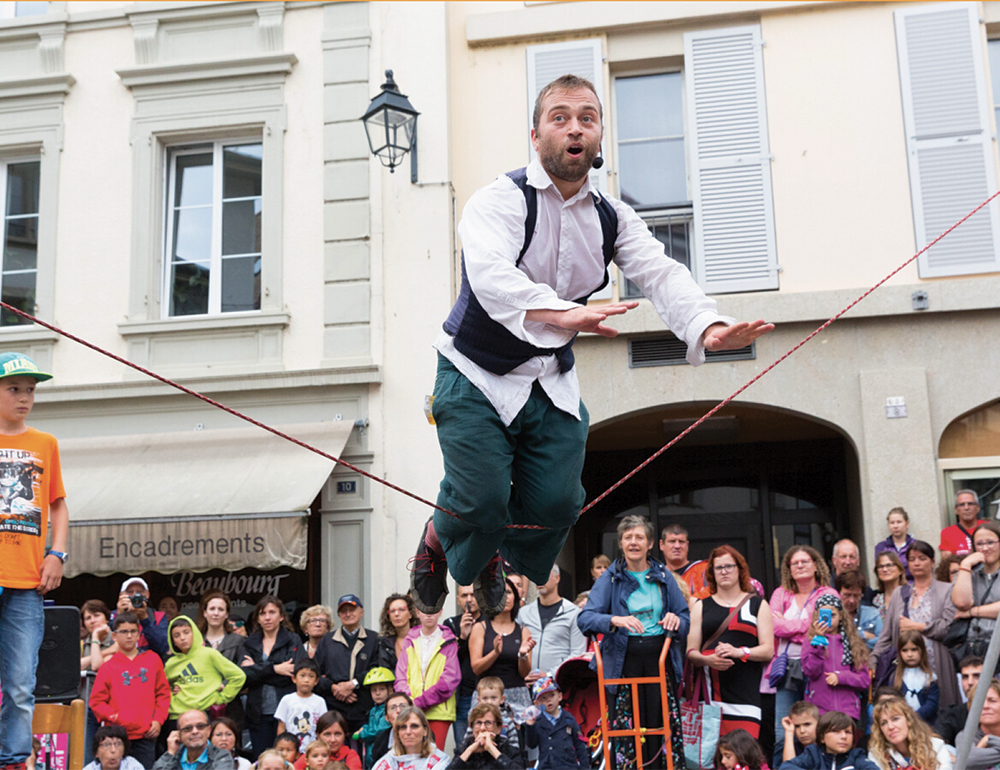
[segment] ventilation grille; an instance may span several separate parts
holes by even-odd
[[[630,368],[687,364],[686,357],[687,347],[685,343],[672,334],[629,339],[629,364]],[[706,351],[706,362],[717,362],[755,359],[755,346],[753,342],[748,346],[737,350],[723,351]]]

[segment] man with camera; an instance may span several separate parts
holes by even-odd
[[[164,612],[150,610],[148,605],[150,594],[147,582],[139,576],[127,578],[122,584],[116,607],[116,613],[133,612],[139,621],[141,630],[138,646],[139,651],[151,650],[164,659],[168,653],[167,629],[169,622]]]

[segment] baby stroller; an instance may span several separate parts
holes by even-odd
[[[588,652],[583,655],[568,659],[559,666],[555,675],[555,681],[563,695],[562,706],[574,716],[588,740],[591,761],[590,766],[601,770],[605,767],[601,733],[602,721],[598,680],[597,673],[589,668],[593,657],[593,652]]]

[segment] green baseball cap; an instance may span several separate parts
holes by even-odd
[[[34,361],[20,353],[14,352],[0,353],[0,379],[12,376],[29,376],[40,382],[52,379],[52,375],[40,371]]]

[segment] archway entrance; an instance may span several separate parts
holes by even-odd
[[[780,582],[780,557],[793,544],[810,544],[829,558],[837,538],[852,536],[850,523],[857,522],[855,539],[862,551],[857,457],[851,444],[836,429],[805,416],[762,406],[741,404],[727,407],[723,415],[697,429],[585,515],[574,530],[577,575],[589,575],[589,560],[598,553],[616,554],[615,528],[622,516],[637,513],[651,518],[658,532],[669,522],[681,523],[690,533],[690,559],[705,558],[715,546],[728,542],[746,556],[753,575],[771,592]],[[627,415],[591,429],[583,478],[589,500],[597,496],[705,412],[712,404],[690,403]]]

